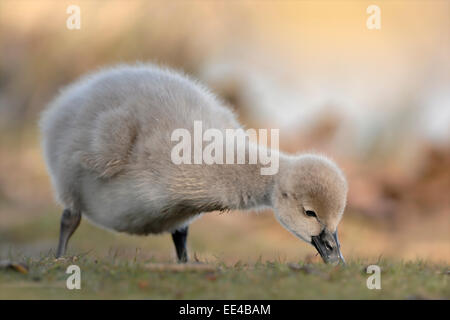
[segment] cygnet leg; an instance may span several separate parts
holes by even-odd
[[[188,260],[188,256],[187,252],[186,243],[188,232],[188,226],[185,227],[180,229],[179,229],[172,233],[172,237],[176,250],[178,261],[180,263],[186,263]]]

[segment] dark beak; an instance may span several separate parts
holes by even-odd
[[[311,243],[316,249],[319,253],[325,263],[337,264],[341,261],[345,265],[345,261],[340,250],[340,244],[338,239],[337,232],[332,233],[325,228],[318,236],[313,236]]]

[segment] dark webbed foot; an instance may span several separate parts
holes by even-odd
[[[184,228],[176,230],[176,231],[172,233],[172,237],[176,250],[178,261],[180,263],[185,263],[188,261],[188,257],[186,245],[187,238],[188,232],[188,227],[184,227]]]

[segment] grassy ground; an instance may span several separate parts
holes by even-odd
[[[420,299],[425,298],[450,299],[449,265],[446,260],[438,261],[414,259],[401,260],[382,248],[374,247],[375,244],[383,244],[383,237],[378,233],[368,232],[360,222],[347,218],[342,228],[343,252],[349,263],[345,268],[323,265],[312,247],[300,241],[281,228],[270,214],[248,214],[236,213],[207,215],[192,224],[188,241],[188,245],[192,260],[202,261],[201,267],[193,266],[194,270],[174,270],[174,249],[169,235],[139,237],[109,232],[83,221],[69,243],[69,258],[56,261],[53,257],[58,235],[60,212],[53,207],[34,216],[24,213],[10,214],[8,224],[0,225],[0,259],[21,262],[27,266],[29,272],[24,274],[12,269],[0,268],[0,299],[229,299]],[[365,286],[369,275],[364,270],[370,264],[378,264],[382,269],[381,290],[370,290]],[[66,290],[67,266],[77,264],[81,268],[82,290]]]
[[[305,264],[259,261],[251,265],[240,263],[229,265],[219,261],[207,264],[210,270],[197,269],[195,265],[189,269],[174,271],[174,264],[158,264],[151,260],[127,259],[113,255],[100,261],[88,254],[59,260],[49,257],[43,257],[39,259],[25,259],[29,272],[25,274],[12,270],[3,270],[0,274],[0,299],[149,299],[336,299],[425,299],[429,298],[450,299],[450,292],[448,266],[421,262],[394,263],[384,260],[379,261],[381,269],[381,290],[368,290],[366,284],[368,274],[364,271],[367,264],[361,261],[352,261],[345,267],[332,267],[321,263]],[[65,273],[67,267],[72,264],[78,265],[81,270],[81,290],[66,290],[66,280],[69,275]]]

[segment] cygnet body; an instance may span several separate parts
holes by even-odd
[[[154,233],[171,232],[179,261],[188,261],[186,242],[189,223],[201,214],[218,210],[245,210],[266,207],[272,208],[278,221],[293,234],[316,247],[326,263],[343,260],[337,235],[337,227],[344,211],[347,192],[347,183],[340,169],[330,160],[322,156],[308,154],[295,156],[279,153],[279,171],[272,175],[261,175],[262,163],[228,164],[200,164],[174,163],[173,158],[173,132],[181,128],[194,134],[194,122],[201,121],[202,130],[213,129],[223,133],[228,129],[241,128],[232,111],[202,85],[177,72],[152,65],[139,64],[131,66],[126,65],[103,70],[84,77],[66,88],[56,97],[43,114],[41,122],[44,155],[57,201],[64,207],[57,256],[65,254],[68,241],[84,216],[97,225],[120,232],[144,235]],[[250,151],[251,144],[246,144],[243,151],[247,156]]]

